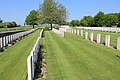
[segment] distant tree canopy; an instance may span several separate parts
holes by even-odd
[[[38,25],[39,19],[39,15],[37,11],[33,10],[29,12],[31,13],[26,17],[25,23],[28,25],[32,25],[34,29],[35,24],[36,25]]]
[[[85,26],[93,26],[94,20],[94,18],[90,16],[84,16],[82,20],[81,18],[80,25]]]
[[[0,23],[0,28],[10,28],[17,27],[17,26],[16,22],[12,21],[14,22],[6,22]]]
[[[58,4],[60,3],[53,1],[55,0],[44,0],[44,3],[41,5],[40,6],[38,11],[39,13],[39,15],[41,19],[42,21],[43,19],[42,23],[46,23],[51,25],[51,31],[52,29],[52,24],[65,24],[66,20],[68,16],[67,14],[68,12],[66,8],[61,4]]]
[[[79,20],[72,20],[70,23],[71,26],[75,27],[76,26],[80,26]]]
[[[74,27],[74,26],[78,26],[75,24],[80,24],[78,25],[83,26],[90,27],[88,26],[95,27],[104,27],[102,26],[109,27],[116,26],[120,27],[120,13],[114,13],[104,14],[104,12],[101,12],[101,11],[97,13],[94,17],[90,16],[84,16],[79,22],[77,21],[76,23],[76,20],[72,20],[70,23],[72,23],[70,25]]]

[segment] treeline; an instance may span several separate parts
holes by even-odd
[[[14,22],[6,22],[0,23],[0,28],[11,28],[19,26],[15,23],[17,22],[12,21]]]
[[[69,24],[69,25],[74,27],[75,26],[80,26],[93,27],[111,27],[115,26],[120,27],[120,13],[114,13],[104,14],[104,12],[101,12],[101,11],[97,13],[94,17],[90,16],[85,16],[80,20],[72,20]]]

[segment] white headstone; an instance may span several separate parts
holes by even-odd
[[[31,54],[30,52],[32,59],[32,75],[34,78],[34,64],[35,60],[34,62],[35,56],[34,58],[34,53],[33,52],[35,51],[31,51]]]
[[[73,33],[73,28],[72,30],[72,35]]]
[[[81,36],[83,36],[83,30],[81,30]]]
[[[110,47],[110,35],[106,35],[105,44],[105,46]]]
[[[97,34],[97,43],[100,44],[101,36],[101,34]]]
[[[85,35],[85,39],[88,40],[88,32],[86,32]]]
[[[93,33],[90,33],[90,39],[93,43]]]
[[[11,40],[11,38],[9,34],[9,43]]]
[[[9,41],[12,41],[13,37],[12,39],[12,35],[10,35],[10,39],[12,40]]]
[[[30,54],[27,59],[27,67],[28,71],[27,69],[28,73],[28,80],[33,80],[33,78],[32,74],[33,76],[32,71],[32,58]]]
[[[120,50],[120,37],[118,37],[117,42],[117,49]]]
[[[77,34],[78,36],[80,32],[78,31],[80,30],[77,30]]]
[[[4,36],[3,39],[3,45],[5,48],[6,44],[6,36]]]
[[[70,28],[70,33],[72,33],[72,30]]]
[[[74,29],[74,34],[76,34],[76,29]]]
[[[1,46],[0,44],[1,48],[4,46],[3,45],[3,40],[1,36],[0,41]]]

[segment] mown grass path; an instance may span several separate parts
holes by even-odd
[[[13,46],[5,50],[5,52],[1,53],[0,54],[0,80],[24,80],[26,79],[27,71],[27,58],[29,54],[32,49],[33,45],[34,45],[36,40],[37,40],[38,36],[39,36],[40,30],[37,30],[37,31],[31,34],[29,34],[31,35],[22,40],[18,42]]]
[[[79,36],[71,34],[66,33],[64,38],[59,37],[58,35],[52,32],[48,31],[46,33],[45,31],[45,36],[46,36],[44,40],[43,39],[43,44],[46,46],[47,50],[47,67],[48,71],[47,80],[119,80],[120,78],[120,57],[115,56],[117,55],[120,56],[120,51],[114,50],[98,44],[90,42],[85,40]]]

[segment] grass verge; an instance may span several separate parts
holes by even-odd
[[[120,51],[114,50],[101,45],[84,40],[82,37],[75,35],[67,33],[66,33],[64,38],[61,37],[54,33],[50,31],[46,31],[48,32],[45,32],[45,39],[41,42],[46,46],[47,50],[47,57],[46,59],[47,63],[47,67],[48,71],[47,80],[119,80],[120,78],[120,67],[119,69],[120,63]]]
[[[31,34],[29,35],[31,36],[26,37],[26,38],[18,42],[13,46],[5,50],[4,52],[0,53],[0,80],[24,80],[26,79],[27,71],[27,58],[30,52],[38,37],[40,32],[40,30],[37,30],[37,31]]]

